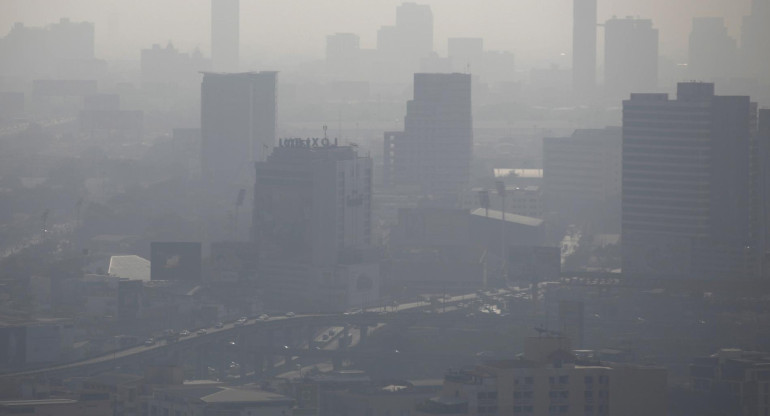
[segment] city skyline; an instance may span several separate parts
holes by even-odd
[[[210,2],[206,0],[188,1],[172,0],[164,2],[162,8],[155,3],[144,0],[127,3],[112,1],[75,0],[66,4],[11,0],[2,5],[4,13],[0,17],[0,30],[7,30],[17,20],[31,26],[48,24],[62,17],[96,22],[96,56],[108,59],[137,60],[139,49],[170,41],[186,52],[198,47],[210,57]],[[377,28],[395,23],[395,8],[403,2],[394,0],[379,0],[365,5],[351,0],[305,4],[299,0],[261,3],[244,0],[241,5],[241,61],[250,66],[283,61],[294,62],[318,59],[323,56],[326,36],[336,32],[352,32],[360,36],[363,49],[376,47]],[[420,2],[432,8],[435,22],[434,49],[445,56],[448,37],[483,37],[488,49],[513,51],[526,67],[540,67],[555,63],[565,68],[570,67],[571,58],[560,56],[571,52],[572,2],[567,0],[525,1],[514,3],[496,0],[489,0],[469,12],[464,1],[457,0],[429,1]],[[751,11],[751,0],[711,0],[707,2],[692,0],[665,1],[659,0],[617,0],[598,2],[598,23],[614,17],[630,16],[651,19],[661,32],[661,52],[677,59],[686,59],[688,38],[693,17],[724,17],[730,36],[740,38],[741,20]],[[142,21],[142,31],[134,33],[130,24],[134,21]],[[284,39],[279,48],[272,41],[278,34]],[[185,13],[177,13],[182,7]]]

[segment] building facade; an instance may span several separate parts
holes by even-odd
[[[370,158],[359,156],[353,147],[338,147],[334,145],[313,147],[313,139],[281,139],[280,144],[266,161],[256,163],[256,177],[252,236],[260,255],[260,269],[272,298],[303,304],[303,302],[344,305],[366,299],[352,299],[350,288],[374,302],[376,297],[367,293],[377,289],[377,268],[362,265],[371,244],[371,208],[372,162]],[[314,139],[327,144],[330,139]]]
[[[204,73],[201,88],[201,132],[202,136],[201,149],[202,174],[206,177],[232,182],[251,178],[252,169],[250,163],[264,160],[268,150],[275,145],[276,123],[276,72],[226,74],[220,73]]]
[[[604,26],[605,34],[605,89],[608,96],[613,97],[624,97],[632,91],[652,91],[657,87],[658,79],[658,30],[654,28],[651,20],[645,19],[624,18],[624,19],[613,18],[607,21]]]
[[[384,178],[390,186],[416,186],[420,195],[440,206],[449,208],[457,206],[463,194],[469,190],[473,140],[471,105],[471,75],[455,73],[451,74],[414,74],[414,99],[408,102],[403,132],[386,132],[384,143]]]
[[[666,94],[633,94],[623,105],[623,162],[622,233],[623,273],[631,277],[668,278],[731,279],[752,277],[758,274],[759,214],[760,206],[758,188],[760,168],[756,139],[756,107],[747,96],[715,96],[713,83],[679,83],[677,99],[671,101]]]
[[[238,71],[239,63],[239,50],[240,46],[239,37],[239,10],[240,0],[211,0],[211,34],[212,58],[215,71],[228,72],[234,72]]]
[[[576,93],[583,95],[591,93],[595,86],[596,82],[597,36],[597,0],[573,0],[573,45],[572,56],[573,88]]]

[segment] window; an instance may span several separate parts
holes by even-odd
[[[533,392],[529,391],[522,393],[523,398],[527,399],[531,399],[533,396]]]
[[[497,392],[488,392],[487,397],[490,399],[496,400],[497,398]]]
[[[484,392],[478,392],[477,394],[477,398],[480,400],[482,400],[486,398],[487,394]]]
[[[569,377],[565,375],[559,377],[559,384],[568,384],[569,382]]]
[[[585,384],[593,384],[593,376],[585,376],[584,379]]]
[[[555,385],[555,377],[551,376],[550,378],[549,376],[549,384],[553,385],[554,383]]]
[[[514,399],[518,399],[521,398],[521,392],[517,391],[516,390],[513,394]]]
[[[594,409],[593,405],[585,405],[584,408],[584,412],[587,414],[592,414],[594,410]]]
[[[525,377],[524,379],[524,383],[529,385],[534,384],[534,380],[533,377]]]
[[[593,399],[593,391],[586,390],[588,391],[584,391],[584,399],[588,401]]]

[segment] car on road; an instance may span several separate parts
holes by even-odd
[[[287,312],[286,315],[288,317],[294,317],[297,315],[293,312]]]
[[[151,346],[155,344],[155,342],[154,338],[148,338],[144,343],[145,346]]]
[[[202,328],[197,331],[196,330],[196,334],[201,335],[205,335],[207,332],[207,330],[203,328]]]
[[[218,322],[215,324],[215,328],[222,328],[224,327],[224,323],[222,322]]]
[[[189,336],[191,334],[190,331],[186,330],[183,330],[179,332],[179,335],[182,336]]]
[[[258,319],[264,321],[264,320],[268,320],[270,316],[267,314],[263,314],[259,315]]]

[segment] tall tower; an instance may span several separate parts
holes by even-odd
[[[596,39],[597,33],[597,0],[573,0],[573,49],[572,54],[573,88],[576,93],[580,95],[589,94],[593,91],[596,81],[596,75],[597,43]]]
[[[213,67],[215,71],[222,72],[237,72],[239,67],[239,0],[211,0],[211,38]]]
[[[226,74],[218,73],[204,73],[201,89],[201,122],[202,142],[201,151],[202,173],[206,177],[228,181],[248,180],[252,175],[251,162],[264,160],[268,149],[274,147],[276,130],[276,72]]]
[[[385,168],[388,184],[395,185],[418,186],[421,194],[439,206],[456,208],[461,196],[469,188],[473,141],[471,98],[471,74],[435,74],[419,73],[414,75],[414,98],[407,103],[407,113],[404,120],[404,132],[385,132]]]
[[[605,88],[611,97],[626,97],[631,91],[652,91],[657,88],[658,78],[658,30],[654,28],[651,20],[647,19],[623,18],[625,19],[612,18],[605,23]]]
[[[758,180],[760,173],[756,129],[757,109],[748,96],[714,96],[714,83],[679,83],[676,100],[670,100],[667,94],[634,94],[623,103],[622,182],[622,234],[623,274],[629,277],[727,279],[755,276],[758,270],[759,211]]]

